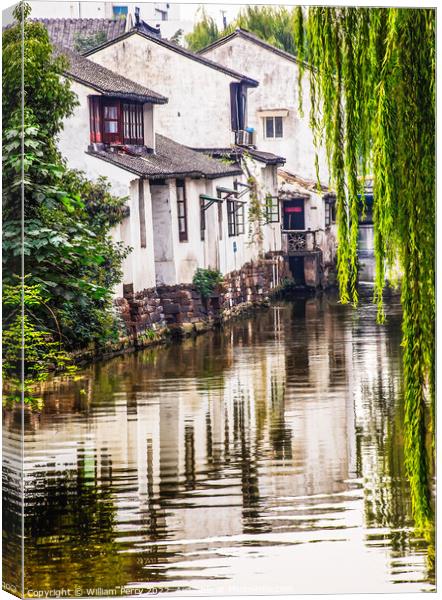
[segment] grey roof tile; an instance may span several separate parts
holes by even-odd
[[[120,75],[98,64],[71,50],[64,48],[59,45],[54,45],[57,54],[63,54],[69,60],[69,65],[65,71],[67,76],[84,84],[98,91],[104,95],[123,97],[131,100],[163,104],[167,102],[166,97]]]
[[[224,156],[240,156],[244,154],[249,154],[252,158],[269,165],[281,165],[285,164],[286,160],[284,157],[268,152],[262,151],[253,147],[240,146],[236,145],[226,148],[215,147],[209,148],[193,148],[196,152],[205,153],[215,157]]]
[[[94,150],[90,146],[88,154],[109,162],[136,175],[150,179],[157,179],[175,177],[205,177],[211,179],[231,175],[240,175],[243,171],[237,166],[224,163],[190,149],[160,134],[156,134],[156,154],[147,154],[136,156],[121,151],[111,152],[107,150]]]
[[[51,41],[55,43],[71,49],[75,49],[76,36],[86,36],[95,35],[101,32],[105,34],[108,41],[113,39],[123,34],[126,30],[126,18],[113,19],[95,18],[41,18],[33,20],[43,23],[48,31]]]

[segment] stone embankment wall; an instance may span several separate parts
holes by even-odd
[[[136,347],[143,347],[162,340],[169,335],[178,337],[208,330],[218,323],[222,322],[256,306],[265,304],[284,278],[289,276],[287,264],[282,255],[274,254],[263,259],[245,264],[240,270],[229,273],[209,298],[203,298],[193,285],[160,286],[134,293],[130,288],[125,290],[125,297],[117,300],[115,306],[123,322],[127,333],[124,343]]]

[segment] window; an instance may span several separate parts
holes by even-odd
[[[100,143],[102,142],[101,121],[100,115],[101,111],[100,97],[90,97],[90,134],[91,143],[95,142]]]
[[[236,234],[236,223],[234,207],[234,202],[230,200],[227,200],[227,215],[228,231],[228,235],[231,236],[235,236]]]
[[[219,240],[223,240],[223,211],[222,209],[223,205],[221,200],[217,205],[218,214],[219,234]],[[217,196],[220,200],[221,198],[221,191],[217,189]]]
[[[231,200],[227,200],[226,204],[227,206],[227,214],[228,234],[230,237],[246,233],[245,232],[245,207],[244,203]]]
[[[205,200],[202,198],[200,198],[200,237],[201,241],[205,241],[205,231],[206,227],[205,214]]]
[[[237,235],[240,235],[245,233],[245,207],[244,203],[239,203],[235,202],[236,227]]]
[[[187,210],[185,188],[185,181],[182,179],[176,179],[177,205],[178,224],[179,238],[179,242],[188,242],[187,216]]]
[[[155,9],[155,18],[163,21],[167,21],[168,19],[168,12],[167,10],[163,10],[156,8]]]
[[[279,116],[275,117],[265,117],[264,122],[264,136],[267,138],[283,138],[283,117]]]
[[[293,230],[297,231],[301,231],[305,230],[304,200],[305,199],[299,198],[288,200],[284,201],[284,210],[283,229],[289,231]]]
[[[115,4],[112,8],[114,17],[122,17],[127,15],[128,13],[128,6],[120,5],[122,6],[116,5]]]
[[[266,223],[277,223],[280,221],[279,200],[278,196],[274,196],[268,195],[266,198]]]
[[[90,121],[91,143],[123,144],[144,145],[143,119],[143,105],[136,103],[124,103],[117,99],[111,99],[100,96],[92,96],[89,103],[90,109]]]
[[[246,119],[247,111],[247,87],[239,83],[231,83],[230,86],[231,114],[231,127],[232,131],[244,130],[246,127],[247,117]]]
[[[336,222],[336,205],[335,201],[327,201],[326,199],[325,204],[325,226],[328,227],[332,224]]]

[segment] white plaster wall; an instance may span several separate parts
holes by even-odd
[[[229,146],[232,141],[230,114],[230,92],[229,83],[237,80],[227,75],[160,45],[139,35],[132,35],[127,39],[117,42],[90,55],[90,59],[169,98],[168,104],[158,106],[155,114],[157,131],[184,145],[203,148]]]
[[[179,241],[179,234],[177,210],[177,202],[176,181],[172,180],[170,186],[171,208],[171,230],[176,266],[177,283],[191,283],[194,274],[197,268],[206,266],[204,258],[204,243],[200,238],[200,221],[199,198],[199,193],[205,193],[205,184],[204,180],[193,180],[187,177],[185,180],[185,187],[187,214],[187,223],[188,241]]]
[[[277,165],[267,165],[260,161],[248,159],[247,164],[251,173],[256,179],[258,184],[260,199],[262,203],[263,211],[265,206],[265,198],[267,194],[274,196],[278,196],[278,188]],[[256,252],[281,251],[281,223],[270,223],[268,224],[263,224],[261,229],[263,238],[261,247],[252,248],[252,258],[255,258]]]
[[[155,185],[153,181],[150,186],[152,202],[152,217],[154,237],[154,253],[156,280],[156,285],[172,285],[177,282],[176,275],[176,267],[174,251],[172,224],[172,205],[170,197],[170,182],[167,182],[163,185]]]
[[[245,206],[245,234],[230,237],[228,234],[226,201],[221,204],[222,220],[220,224],[218,203],[212,205],[205,211],[206,221],[205,239],[201,241],[200,228],[200,194],[217,197],[217,186],[233,189],[234,177],[230,176],[213,180],[195,179],[185,178],[187,213],[188,241],[180,242],[179,237],[175,180],[171,180],[166,186],[157,186],[151,185],[153,217],[153,229],[155,233],[155,261],[158,283],[173,285],[177,283],[191,283],[197,268],[217,268],[224,274],[239,268],[247,261],[258,258],[260,248],[251,244],[248,234],[248,205]],[[236,251],[234,251],[234,241],[236,246]]]
[[[126,203],[130,211],[130,216],[125,218],[123,222],[115,227],[111,233],[114,241],[121,241],[134,248],[123,264],[123,282],[114,289],[115,296],[122,296],[123,290],[122,284],[134,283],[134,292],[155,285],[154,270],[152,216],[149,187],[144,184],[145,197],[146,232],[147,246],[144,250],[140,245],[140,230],[138,192],[138,179],[135,175],[93,156],[89,155],[86,151],[90,141],[90,132],[88,96],[98,92],[79,83],[71,81],[72,90],[76,93],[79,103],[71,117],[65,119],[63,129],[59,136],[59,148],[63,157],[67,159],[69,168],[83,171],[90,180],[96,180],[102,175],[109,181],[111,194],[122,197],[127,197]]]
[[[255,128],[257,137],[257,147],[262,150],[269,151],[286,158],[285,169],[308,178],[315,178],[315,153],[312,132],[309,126],[310,96],[309,75],[307,70],[302,79],[304,117],[300,115],[298,108],[298,66],[295,61],[279,56],[268,50],[237,36],[225,43],[206,52],[204,56],[251,77],[259,81],[259,87],[248,90],[248,125]],[[283,119],[283,138],[264,138],[264,119],[258,116],[257,110],[288,109],[288,116]],[[320,178],[328,181],[328,171],[324,149],[319,152]]]

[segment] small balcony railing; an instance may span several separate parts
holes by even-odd
[[[319,250],[320,237],[321,231],[317,230],[312,231],[308,230],[291,231],[283,230],[282,233],[286,239],[286,250],[288,253],[305,252],[311,252]]]

